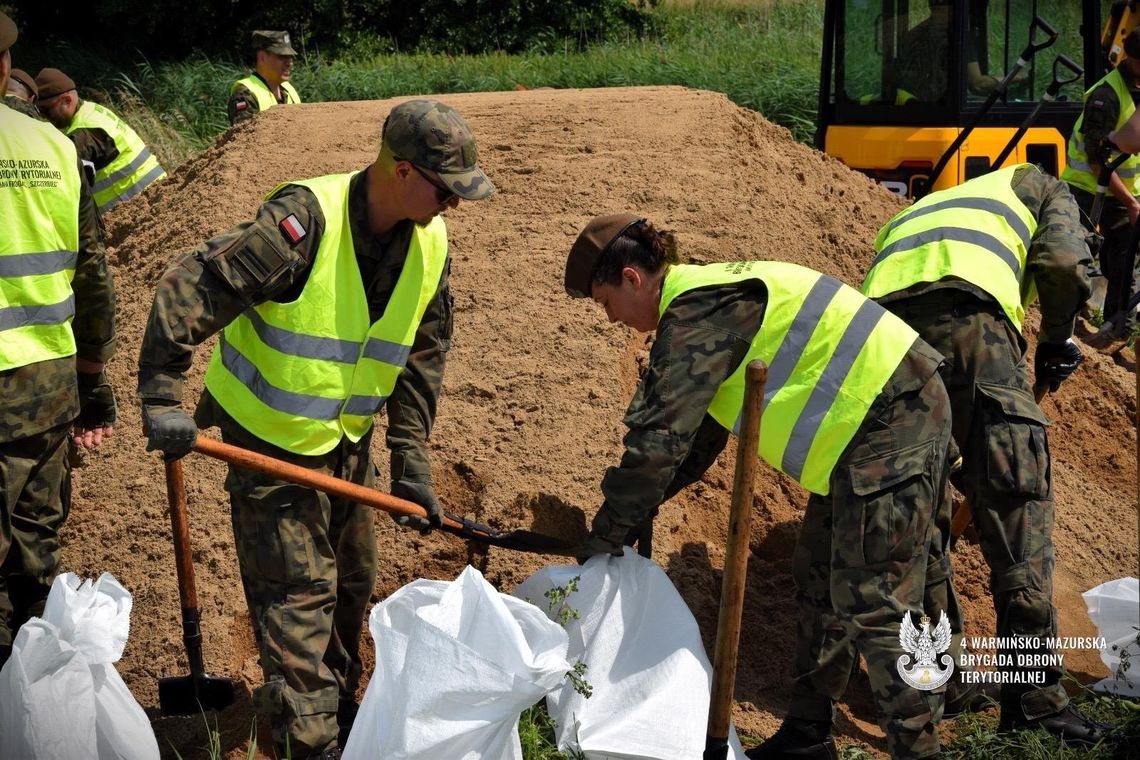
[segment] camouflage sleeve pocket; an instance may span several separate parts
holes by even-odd
[[[1051,491],[1051,478],[1047,438],[1045,428],[1049,423],[1028,392],[1014,387],[979,383],[976,388],[983,397],[979,402],[982,406],[987,452],[987,477],[993,489],[998,493],[1041,499],[1048,498]]]
[[[257,227],[252,227],[249,232],[231,246],[218,252],[205,261],[206,266],[229,285],[243,301],[250,303],[262,300],[271,295],[281,280],[294,271],[303,263],[303,259],[296,253],[282,246],[276,245]]]
[[[853,463],[849,467],[854,505],[837,507],[834,518],[836,534],[851,538],[848,551],[863,555],[849,557],[852,566],[877,564],[889,561],[908,561],[918,541],[916,518],[919,510],[932,511],[935,497],[931,470],[935,461],[935,443],[926,441],[918,445]],[[859,520],[859,524],[842,525],[849,520]],[[863,541],[856,543],[854,539],[860,534]]]

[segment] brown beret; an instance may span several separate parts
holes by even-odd
[[[17,27],[10,17],[0,10],[0,54],[8,49],[16,42],[18,35]]]
[[[35,83],[38,89],[38,96],[39,100],[45,100],[67,92],[76,89],[76,83],[62,71],[55,68],[43,68],[36,76]]]
[[[32,95],[38,97],[38,89],[35,80],[32,76],[22,69],[17,68],[13,68],[10,74],[10,78],[19,82],[28,89]]]
[[[1130,32],[1123,40],[1123,47],[1127,56],[1136,59],[1140,59],[1140,26]]]
[[[590,297],[592,288],[592,280],[600,258],[610,244],[631,226],[645,219],[639,215],[630,213],[618,213],[593,218],[581,232],[572,247],[567,259],[564,282],[567,293],[574,298]]]

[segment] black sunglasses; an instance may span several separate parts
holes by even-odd
[[[450,188],[438,181],[415,164],[410,162],[408,163],[426,180],[435,188],[437,201],[441,206],[449,201],[458,195]]]

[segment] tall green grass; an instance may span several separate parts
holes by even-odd
[[[749,3],[729,0],[672,1],[654,9],[653,31],[643,39],[629,36],[596,43],[580,53],[569,40],[562,52],[457,56],[421,53],[374,54],[380,46],[363,41],[333,60],[313,51],[295,61],[292,80],[306,102],[373,99],[415,94],[508,90],[541,87],[570,88],[674,84],[723,92],[736,103],[762,112],[766,117],[789,128],[801,141],[810,139],[814,126],[822,25],[822,0],[761,0]],[[82,89],[124,114],[169,169],[201,149],[228,127],[225,109],[230,84],[248,71],[239,62],[201,59],[153,64],[146,61],[117,65],[105,52],[85,51],[73,43],[67,47],[35,49],[31,62],[15,65],[57,65],[72,74]]]

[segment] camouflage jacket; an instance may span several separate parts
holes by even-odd
[[[75,313],[72,326],[77,345],[77,357],[97,363],[105,363],[115,351],[115,294],[102,240],[102,227],[86,176],[78,163],[76,169],[81,178],[79,208],[79,249],[72,289],[75,295]],[[72,356],[32,364],[0,372],[0,443],[21,439],[73,421],[80,411],[76,374],[76,357]]]
[[[1037,220],[1037,229],[1030,246],[1025,271],[1022,276],[1023,292],[1027,282],[1033,281],[1039,294],[1042,316],[1041,339],[1052,342],[1063,342],[1073,335],[1076,316],[1091,293],[1088,269],[1092,262],[1088,241],[1094,237],[1082,224],[1080,210],[1067,184],[1033,167],[1027,167],[1014,172],[1010,185],[1017,196]],[[967,291],[984,300],[994,300],[987,292],[963,279],[948,278],[935,283],[922,283],[876,299],[881,303],[887,303],[943,288],[954,288]]]
[[[38,120],[44,121],[43,117],[39,112],[35,105],[26,101],[19,97],[10,94],[6,94],[3,101],[5,105],[19,112]]]
[[[239,85],[232,91],[227,104],[227,112],[230,124],[232,125],[249,120],[259,112],[260,108],[258,99],[250,90],[243,85]],[[287,100],[283,89],[281,96],[278,100],[278,104],[284,104]],[[259,74],[253,72],[253,76],[261,78]]]
[[[768,293],[762,284],[754,282],[698,289],[677,295],[661,317],[648,363],[623,421],[629,430],[624,439],[625,450],[619,466],[607,469],[601,488],[605,501],[593,520],[593,533],[617,544],[663,502],[700,478],[727,444],[729,432],[706,413],[720,384],[738,368],[760,327]]]
[[[315,196],[304,186],[287,185],[272,199],[262,204],[256,218],[208,241],[176,261],[160,279],[140,351],[138,394],[143,403],[182,404],[184,374],[191,365],[193,348],[221,330],[249,307],[268,301],[289,302],[299,297],[315,259],[326,223]],[[452,301],[449,286],[450,259],[435,297],[423,316],[404,370],[385,406],[389,417],[387,444],[392,453],[392,479],[430,480],[426,443],[435,417],[452,330]],[[366,294],[371,321],[376,321],[384,313],[404,263],[415,224],[406,219],[381,239],[371,232],[367,223],[366,172],[361,172],[350,182],[348,214],[353,243]],[[238,425],[205,390],[196,415],[199,425],[236,429]],[[292,214],[306,232],[298,241],[281,226]]]

